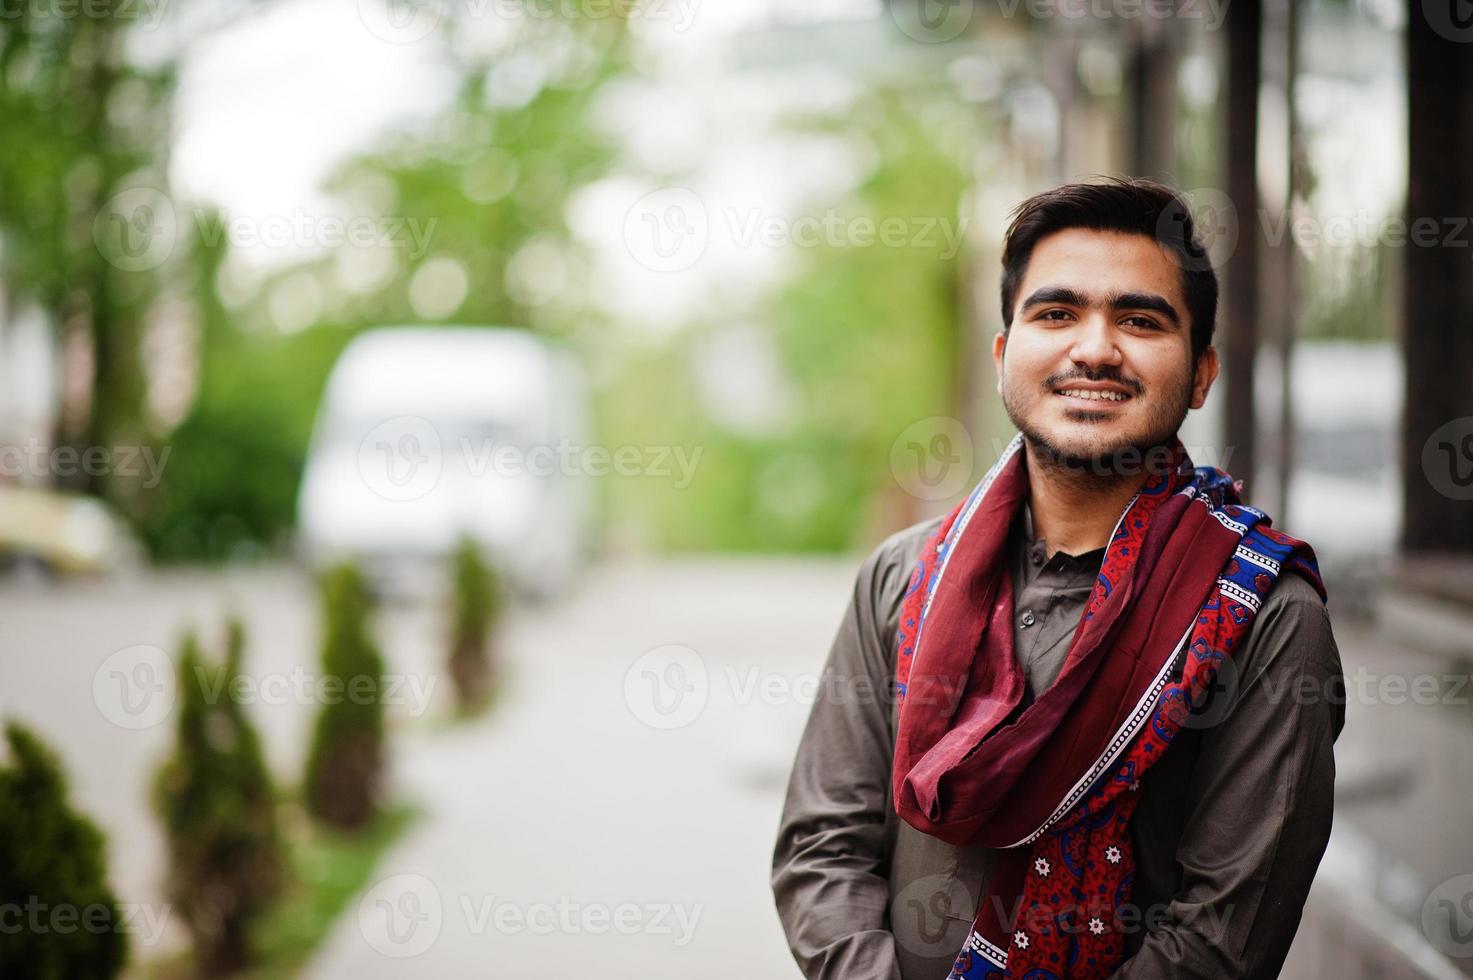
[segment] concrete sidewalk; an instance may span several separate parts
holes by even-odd
[[[509,690],[489,718],[471,726],[402,738],[395,747],[395,779],[403,794],[421,801],[428,814],[383,862],[365,899],[342,919],[308,974],[320,980],[421,976],[531,979],[583,973],[635,978],[699,976],[708,980],[798,977],[777,920],[767,881],[787,768],[807,713],[803,681],[816,677],[847,599],[856,562],[669,562],[603,570],[568,605],[518,614],[504,638]]]
[[[1336,826],[1285,976],[1297,979],[1314,977],[1439,978],[1473,975],[1473,834],[1469,834],[1473,797],[1473,688],[1466,670],[1444,658],[1425,654],[1370,624],[1337,617],[1336,632],[1346,679],[1346,727],[1336,745],[1337,781]]]

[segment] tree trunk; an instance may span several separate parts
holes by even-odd
[[[1454,221],[1473,214],[1473,182],[1467,179],[1467,161],[1473,157],[1473,61],[1464,35],[1473,29],[1452,21],[1431,25],[1421,5],[1413,5],[1406,30],[1408,91],[1409,163],[1406,217],[1411,234],[1404,249],[1404,342],[1406,369],[1401,461],[1404,494],[1402,548],[1405,553],[1439,551],[1473,556],[1473,405],[1473,279],[1468,270],[1468,249],[1443,243]],[[1424,244],[1417,244],[1420,222]]]
[[[1236,0],[1227,10],[1227,193],[1237,213],[1239,231],[1236,247],[1225,265],[1224,339],[1225,443],[1231,447],[1232,474],[1252,489],[1257,447],[1254,402],[1254,360],[1258,344],[1258,325],[1260,294],[1257,171],[1258,104],[1262,55],[1262,0]]]

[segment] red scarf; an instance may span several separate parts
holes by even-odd
[[[1008,531],[1030,488],[1020,436],[923,549],[901,609],[896,684],[900,702],[893,789],[896,812],[909,824],[948,843],[1004,849],[952,977],[1107,977],[1124,961],[1124,942],[1117,913],[1129,903],[1133,863],[1129,823],[1139,797],[1139,776],[1165,751],[1189,711],[1208,697],[1220,663],[1237,649],[1282,567],[1305,575],[1324,594],[1309,546],[1272,530],[1263,512],[1238,504],[1231,477],[1217,469],[1192,467],[1180,442],[1173,442],[1167,468],[1153,475],[1127,506],[1109,541],[1100,571],[1056,682],[1019,713],[1027,685],[1013,653],[1013,593],[1004,553]]]

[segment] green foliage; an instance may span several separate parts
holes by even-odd
[[[153,213],[139,210],[140,199],[117,197],[124,190],[149,187],[152,201],[164,193],[172,67],[143,71],[125,56],[129,31],[139,20],[123,8],[126,0],[100,0],[83,16],[61,16],[41,5],[14,9],[0,32],[0,116],[5,122],[5,150],[0,159],[0,313],[34,303],[58,330],[87,345],[92,364],[89,398],[73,407],[72,430],[62,434],[78,447],[136,443],[143,435],[143,382],[139,352],[144,322],[160,290],[160,268],[118,261],[113,239],[153,226]],[[118,483],[101,474],[77,477],[92,492],[115,492]]]
[[[1364,341],[1390,341],[1395,339],[1396,312],[1394,291],[1388,287],[1388,269],[1393,268],[1395,256],[1385,242],[1369,246],[1361,245],[1340,249],[1325,247],[1303,261],[1302,295],[1299,306],[1303,313],[1299,331],[1302,338]]]
[[[597,119],[594,106],[605,82],[627,69],[627,30],[621,18],[535,15],[516,22],[514,42],[490,59],[467,61],[455,104],[425,131],[405,136],[342,167],[331,189],[348,197],[360,186],[392,186],[393,213],[433,224],[426,254],[397,249],[394,270],[371,299],[377,316],[389,323],[422,322],[425,318],[410,301],[410,281],[423,264],[443,256],[461,264],[467,278],[465,301],[442,318],[453,322],[514,325],[565,334],[581,324],[587,306],[578,301],[586,280],[583,259],[569,231],[566,216],[573,192],[607,174],[615,154],[615,138]],[[538,64],[546,74],[523,104],[505,104],[505,73],[496,70],[510,60]],[[559,288],[545,293],[515,271],[517,256],[533,244],[545,264],[561,268]],[[352,313],[351,304],[336,310],[338,320]]]
[[[503,105],[493,98],[496,61],[463,62],[459,95],[443,116],[412,133],[400,134],[341,167],[328,189],[369,213],[412,220],[429,235],[423,255],[406,230],[399,245],[382,245],[387,268],[370,290],[345,290],[337,253],[268,277],[245,307],[227,312],[220,303],[217,281],[225,259],[226,240],[192,241],[193,297],[203,328],[202,363],[198,399],[185,420],[166,440],[174,448],[161,485],[138,503],[143,538],[155,558],[172,561],[225,560],[278,549],[295,523],[295,502],[316,408],[333,361],[356,332],[374,326],[426,322],[410,301],[410,283],[425,263],[440,258],[460,263],[468,284],[465,300],[443,322],[526,326],[555,334],[589,326],[575,295],[587,276],[565,219],[570,197],[581,185],[606,175],[615,137],[601,129],[592,109],[602,83],[622,71],[627,61],[625,24],[619,18],[532,16],[518,22],[515,55],[542,58],[550,72],[525,104]],[[313,280],[325,300],[320,320],[297,333],[281,333],[270,309],[275,292],[304,277]],[[528,245],[561,266],[566,287],[550,298],[518,286],[510,267]]]
[[[303,833],[295,835],[291,853],[293,880],[298,883],[269,914],[258,931],[262,980],[273,980],[299,968],[324,939],[346,909],[351,908],[369,882],[379,860],[420,815],[416,809],[396,805],[382,811],[358,833],[342,834],[327,828],[303,828]]]
[[[168,892],[192,932],[197,969],[205,975],[218,976],[236,972],[252,961],[251,928],[282,888],[283,848],[277,826],[275,795],[256,732],[233,691],[240,673],[245,634],[239,621],[229,624],[226,659],[217,668],[207,665],[192,633],[184,639],[179,662],[180,699],[174,756],[161,768],[155,787],[155,805],[164,823],[170,854]]]
[[[331,365],[352,334],[347,331],[323,329],[285,336],[232,338],[206,354],[200,397],[190,415],[167,439],[173,450],[160,483],[143,502],[140,531],[154,558],[166,561],[249,559],[259,553],[283,550],[281,538],[293,523],[298,485],[305,462],[315,408]]]
[[[389,807],[358,833],[347,834],[308,824],[300,826],[289,817],[301,813],[288,805],[287,859],[289,867],[287,887],[279,899],[262,917],[253,930],[254,961],[240,980],[269,980],[297,976],[351,903],[357,900],[383,855],[421,815],[419,810],[404,806]],[[196,975],[190,962],[172,958],[143,963],[142,976],[148,980],[194,980]]]
[[[493,674],[493,657],[488,645],[491,641],[491,632],[500,614],[500,589],[495,573],[482,557],[478,546],[472,538],[462,538],[453,558],[454,586],[454,602],[449,669],[455,685],[458,707],[463,714],[472,713],[485,704]]]
[[[126,935],[119,928],[123,914],[106,880],[105,839],[94,823],[69,807],[64,775],[54,754],[30,730],[12,722],[5,727],[12,763],[0,769],[0,900],[19,905],[19,921],[12,916],[0,933],[0,976],[41,980],[65,980],[72,977],[109,978],[119,974],[127,954]]]
[[[309,813],[332,826],[353,830],[367,824],[377,813],[384,756],[384,727],[381,688],[383,681],[383,659],[369,632],[371,601],[360,573],[346,562],[325,573],[321,586],[324,633],[321,664],[324,686],[334,685],[318,714],[305,777],[305,799]]]
[[[673,444],[703,451],[696,479],[685,489],[670,481],[628,480],[615,484],[612,511],[651,530],[656,544],[675,549],[829,551],[861,546],[888,523],[898,486],[887,465],[892,443],[909,424],[931,416],[957,414],[954,378],[960,360],[963,196],[971,180],[967,154],[974,138],[966,111],[945,86],[912,82],[901,88],[880,88],[864,93],[838,116],[792,120],[794,129],[838,136],[872,153],[875,165],[851,194],[810,203],[803,215],[834,210],[843,220],[866,218],[906,229],[899,245],[856,238],[805,250],[794,258],[795,275],[752,316],[774,346],[794,403],[790,419],[770,434],[735,431],[704,411],[690,359],[700,341],[648,354],[628,366],[607,403],[612,440]]]

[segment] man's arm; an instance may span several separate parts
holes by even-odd
[[[886,827],[893,753],[891,683],[894,616],[909,570],[896,536],[875,550],[861,566],[850,603],[831,648],[792,771],[773,858],[772,885],[778,910],[794,956],[808,980],[898,980],[901,976],[888,923],[889,890]]]
[[[1242,665],[1230,710],[1202,734],[1200,752],[1189,783],[1187,820],[1176,856],[1182,877],[1163,926],[1148,935],[1141,948],[1115,975],[1119,980],[1276,978],[1290,946],[1331,828],[1335,767],[1332,745],[1344,722],[1340,661],[1326,612],[1313,588],[1303,578],[1286,572],[1270,593],[1236,661]],[[1203,718],[1214,719],[1222,710],[1209,705]]]

